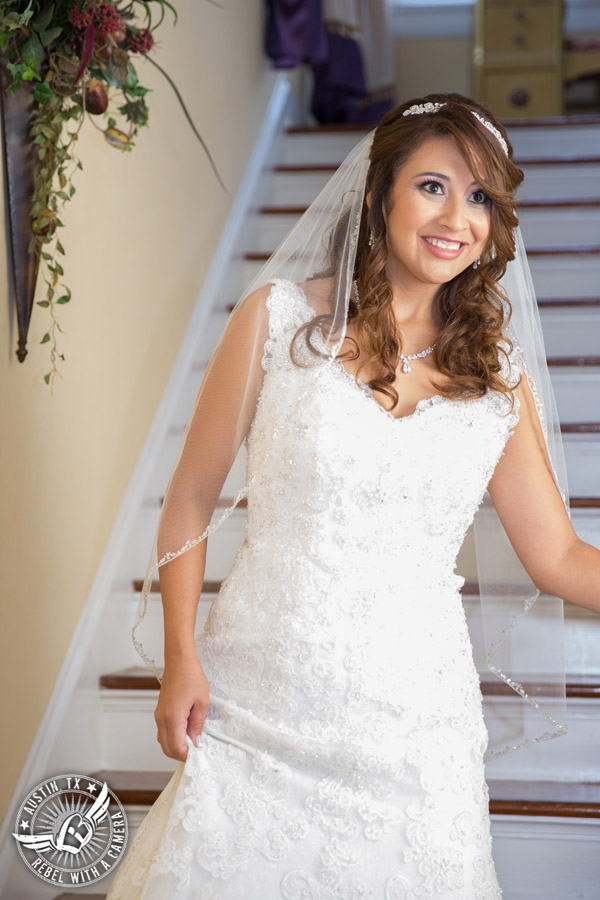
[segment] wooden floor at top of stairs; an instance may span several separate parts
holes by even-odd
[[[500,118],[499,120],[507,129],[527,127],[569,127],[585,125],[593,126],[600,124],[600,114],[590,113],[592,114],[576,114],[557,116]],[[285,133],[293,134],[333,133],[362,132],[372,131],[378,123],[336,123],[301,125],[288,125],[285,129]]]
[[[595,165],[600,164],[600,155],[586,155],[562,153],[553,156],[514,158],[514,164],[524,166],[567,165],[571,164],[582,165]],[[281,163],[273,166],[273,171],[279,173],[334,173],[340,165],[333,164],[315,163],[311,164],[305,163],[285,164]]]

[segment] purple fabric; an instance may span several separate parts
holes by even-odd
[[[366,95],[366,89],[363,62],[358,44],[353,40],[334,33],[328,35],[329,54],[326,62],[313,67],[314,75],[314,90],[311,111],[320,123],[339,123],[355,120],[351,118],[355,104]]]
[[[314,77],[314,88],[311,111],[319,123],[353,123],[376,124],[395,103],[392,98],[378,100],[371,103],[364,103],[368,94],[361,51],[356,41],[331,32],[328,36],[329,57],[326,62],[313,67]]]
[[[322,0],[267,0],[266,53],[273,61],[273,68],[292,68],[303,63],[317,65],[327,60],[328,54],[327,34],[323,19]]]
[[[273,61],[273,68],[291,68],[304,63],[311,64],[314,75],[314,87],[311,110],[319,123],[358,123],[375,124],[395,104],[392,99],[375,101],[369,104],[364,103],[367,93],[363,62],[360,47],[356,41],[327,31],[323,18],[322,0],[267,0],[266,52]]]

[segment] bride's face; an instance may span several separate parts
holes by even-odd
[[[451,138],[438,136],[427,139],[412,155],[398,173],[392,192],[392,209],[386,219],[388,258],[390,269],[404,280],[412,278],[424,283],[441,284],[449,281],[472,264],[483,251],[490,233],[490,200],[474,181],[473,175]],[[426,238],[437,238],[451,242],[460,242],[460,249],[435,247]]]

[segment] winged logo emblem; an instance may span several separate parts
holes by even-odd
[[[91,806],[82,813],[78,811],[74,811],[65,819],[57,830],[48,832],[29,835],[12,834],[23,846],[41,853],[51,849],[76,855],[86,846],[93,837],[99,824],[107,816],[110,799],[106,782],[104,782],[101,791]]]

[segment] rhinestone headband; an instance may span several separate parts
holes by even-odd
[[[416,104],[403,111],[402,116],[412,115],[416,115],[428,112],[435,112],[439,109],[448,104],[444,103],[434,103],[428,102],[424,104]],[[475,111],[471,109],[471,113],[494,135],[500,144],[506,156],[510,155],[508,149],[506,142],[497,128]]]

